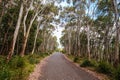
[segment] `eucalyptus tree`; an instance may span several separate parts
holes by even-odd
[[[96,26],[99,26],[98,29],[96,27],[96,30],[99,30],[97,31],[99,35],[100,33],[100,37],[102,38],[102,41],[101,46],[104,46],[100,48],[103,48],[104,49],[104,53],[101,52],[102,55],[101,58],[106,60],[107,61],[111,61],[113,63],[114,60],[116,62],[117,60],[116,59],[118,59],[118,55],[117,55],[115,55],[120,53],[118,53],[119,49],[117,48],[116,48],[113,46],[120,47],[118,46],[117,45],[119,45],[119,41],[118,37],[119,38],[117,34],[118,34],[119,29],[116,29],[118,28],[113,25],[116,24],[116,18],[115,16],[119,14],[117,13],[116,15],[115,9],[113,1],[107,0],[109,1],[99,1],[98,8],[96,9],[98,9],[97,13],[98,11],[96,22],[95,24],[99,24]],[[115,35],[116,33],[116,37],[115,39]],[[117,56],[117,58],[115,58],[115,56]],[[115,5],[116,7],[117,5],[117,4]],[[113,40],[116,39],[116,41]],[[112,54],[115,53],[116,53],[116,54]],[[111,50],[112,48],[112,52]],[[114,56],[114,59],[113,57]]]
[[[104,60],[108,62],[114,64],[112,63],[118,64],[119,60],[119,54],[120,56],[119,49],[119,31],[120,33],[119,24],[119,18],[120,2],[117,0],[80,0],[82,1],[77,0],[73,0],[73,4],[74,10],[70,11],[69,7],[69,5],[67,10],[67,8],[65,9],[64,7],[64,12],[60,14],[64,22],[64,19],[67,24],[65,27],[65,30],[62,32],[64,33],[62,39],[61,37],[61,42],[65,48],[65,51],[66,49],[67,53],[70,53],[68,50],[69,50],[69,45],[71,42],[71,55],[72,54],[76,53],[77,55],[81,54],[84,58],[84,54],[89,60],[92,58],[97,60],[100,61]],[[75,24],[74,24],[70,26],[70,23],[75,21]],[[73,16],[71,20],[71,18],[70,14],[74,14],[74,18]],[[69,35],[73,35],[69,38],[68,37]],[[70,32],[67,31],[69,28]],[[87,52],[85,50],[87,47]],[[87,55],[85,54],[87,53]],[[78,50],[80,51],[77,51]]]
[[[1,10],[0,13],[1,17],[0,15],[0,46],[1,46],[0,50],[0,54],[3,54],[7,52],[8,51],[7,47],[9,46],[5,43],[7,43],[7,41],[9,41],[12,36],[11,37],[7,35],[12,34],[12,32],[9,32],[13,29],[12,25],[13,27],[15,22],[16,22],[16,18],[13,18],[19,15],[17,15],[18,13],[18,8],[15,7],[17,6],[12,5],[8,7],[5,5],[9,4],[11,4],[6,1],[2,1],[0,7],[1,7],[0,10]],[[12,11],[15,10],[16,10],[16,12]]]
[[[14,6],[16,6],[16,2],[15,4],[14,0],[9,0],[11,1],[5,0],[1,0],[0,3],[0,25],[2,20],[3,15],[7,12],[7,10]]]
[[[42,30],[41,34],[42,40],[40,47],[40,51],[45,52],[55,50],[55,47],[57,47],[56,43],[57,45],[57,40],[55,40],[52,32],[56,29],[55,28],[54,26],[50,24],[45,22],[46,25],[42,25],[41,31]]]
[[[36,43],[39,31],[41,22],[41,21],[40,19],[37,25],[37,28],[35,36],[33,48],[31,54],[33,54],[35,50],[36,46]]]
[[[58,14],[58,10],[56,6],[54,6],[54,4],[48,6],[48,8],[46,9],[47,11],[44,11],[45,13],[42,14],[43,16],[40,15],[40,18],[43,18],[43,20],[41,24],[41,20],[40,19],[37,27],[37,30],[36,30],[36,36],[35,36],[34,47],[33,46],[32,55],[34,53],[34,50],[36,45],[36,39],[37,39],[37,36],[40,29],[40,25],[42,25],[42,27],[45,26],[48,22],[50,26],[50,23],[52,22],[52,20],[54,20],[54,16]],[[46,15],[47,13],[48,15]],[[47,28],[49,28],[49,26]],[[49,10],[49,11],[48,11]],[[49,13],[50,13],[50,14]],[[39,18],[39,17],[38,17]]]
[[[69,55],[70,53],[71,55],[72,47],[72,38],[71,40],[72,36],[72,32],[75,27],[74,25],[75,23],[75,17],[76,17],[74,13],[74,7],[69,7],[64,10],[65,13],[60,16],[65,20],[66,20],[65,31],[66,37],[65,37],[68,41],[68,46],[65,42],[66,46],[67,49],[66,49]]]
[[[0,2],[0,4],[3,4],[3,6],[0,6],[0,9],[2,13],[0,13],[3,16],[0,16],[1,23],[0,26],[0,30],[5,32],[3,33],[4,32],[0,32],[0,35],[5,34],[2,36],[0,36],[0,49],[1,47],[0,54],[7,52],[6,53],[9,51],[7,58],[8,60],[12,57],[13,53],[18,54],[19,54],[19,51],[21,56],[25,56],[24,55],[26,48],[26,44],[28,48],[28,46],[27,41],[28,43],[32,43],[30,42],[31,36],[31,34],[35,32],[32,32],[33,27],[34,28],[34,31],[36,29],[37,29],[35,40],[33,43],[32,44],[34,43],[34,47],[35,46],[37,41],[36,42],[37,35],[39,31],[39,27],[36,27],[35,29],[34,27],[34,26],[38,24],[38,26],[39,26],[42,24],[37,21],[39,16],[45,15],[49,15],[50,12],[50,16],[52,13],[52,16],[50,17],[52,17],[57,14],[57,9],[54,5],[54,3],[47,4],[43,4],[42,1],[38,0],[15,0],[5,1],[7,0]],[[34,52],[35,47],[34,48],[33,46],[33,51],[31,52]],[[21,45],[22,42],[22,47]],[[31,50],[26,50],[29,51]],[[9,20],[8,18],[9,16]],[[3,40],[3,44],[2,42]],[[21,52],[20,50],[21,48]],[[49,10],[46,10],[47,9]],[[13,36],[10,36],[11,35]],[[22,40],[24,41],[21,41]],[[28,41],[29,39],[29,42]],[[6,44],[8,45],[5,45]]]
[[[16,26],[16,30],[15,28],[13,39],[11,45],[10,50],[7,57],[8,60],[11,58],[14,52],[14,48],[16,43],[16,41],[18,34],[21,22],[23,15],[23,11],[24,7],[23,2],[22,0],[20,2],[21,6],[20,7],[19,15]]]
[[[22,47],[20,54],[22,56],[24,56],[25,51],[28,38],[32,25],[39,13],[41,13],[42,10],[43,12],[44,8],[43,6],[41,10],[40,5],[40,1],[34,2],[35,4],[31,5],[34,6],[32,7],[36,9],[33,10],[32,16],[29,23],[27,24],[29,24],[27,29],[26,31],[25,21],[24,24],[24,37]],[[24,21],[25,20],[26,22],[26,19],[25,18],[27,18],[27,15],[25,15]],[[28,7],[28,12],[30,10]],[[30,12],[25,13],[28,14]],[[33,2],[34,1],[30,2],[33,3]],[[30,5],[30,7],[31,7],[31,6]]]
[[[65,18],[69,19],[70,17],[69,15],[74,15],[74,17],[73,18],[71,18],[71,22],[73,20],[76,23],[71,26],[74,27],[74,30],[71,31],[72,32],[73,31],[74,32],[75,31],[76,34],[74,35],[75,36],[74,38],[75,38],[75,41],[74,42],[76,43],[74,44],[75,53],[76,53],[76,55],[80,55],[80,33],[81,33],[81,28],[83,28],[84,27],[85,28],[86,24],[87,24],[87,28],[86,28],[88,30],[87,32],[87,36],[88,36],[88,48],[87,48],[88,49],[88,58],[90,59],[90,40],[89,40],[89,30],[87,28],[88,28],[88,24],[87,24],[89,20],[86,18],[86,15],[88,16],[89,15],[89,13],[85,13],[85,9],[87,4],[91,2],[87,2],[87,1],[74,1],[73,9],[72,8],[68,8],[68,9],[66,8],[66,10],[68,10],[69,14],[65,14],[69,16]],[[87,6],[90,7],[90,5]],[[85,21],[83,22],[83,21]],[[86,20],[85,19],[86,19]],[[70,22],[70,21],[69,21]],[[73,38],[72,39],[73,39]]]
[[[19,15],[17,15],[18,13],[17,9],[18,9],[16,6],[16,4],[14,4],[13,5],[12,0],[11,1],[3,0],[5,1],[1,1],[0,4],[0,31],[1,29],[0,35],[1,41],[0,39],[1,47],[0,54],[4,54],[4,53],[9,50],[6,49],[6,45],[7,47],[9,46],[4,44],[6,44],[8,40],[11,40],[8,38],[8,34],[13,27],[12,27],[14,24],[16,17],[14,17]],[[15,10],[17,11],[12,11]],[[3,41],[2,39],[3,37]],[[8,18],[10,19],[7,19]]]
[[[39,4],[33,4],[36,6],[32,8],[35,8],[34,11],[33,15],[31,16],[33,16],[30,21],[30,24],[28,25],[28,29],[23,31],[25,31],[24,35],[25,34],[24,36],[22,49],[20,53],[22,57],[23,56],[24,56],[25,49],[26,47],[27,41],[30,31],[31,28],[34,21],[37,17],[38,16],[44,14],[46,15],[50,13],[53,14],[55,14],[53,12],[57,13],[55,12],[56,10],[56,8],[54,8],[54,5],[50,3],[51,4],[46,4],[40,5],[38,1],[37,3]],[[24,20],[26,20],[26,17],[28,16],[25,16]],[[25,25],[25,21],[24,23],[24,27],[26,27]],[[34,53],[34,48],[33,51]],[[26,14],[28,14],[27,12]],[[25,29],[27,28],[23,28]],[[31,6],[30,5],[30,7],[31,7]],[[35,9],[36,9],[36,10],[35,11]]]
[[[116,65],[118,65],[119,61],[119,57],[120,53],[119,46],[120,42],[118,41],[120,41],[119,37],[120,38],[119,34],[120,30],[120,26],[118,24],[119,20],[120,16],[119,18],[119,13],[120,7],[117,6],[120,6],[120,1],[119,4],[118,4],[117,0],[113,0],[114,9],[114,13],[115,19],[114,17],[114,22],[116,29],[116,44],[115,42],[116,46],[115,48],[116,48],[115,61]]]

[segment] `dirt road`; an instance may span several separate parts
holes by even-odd
[[[40,76],[39,80],[100,80],[98,79],[92,75],[77,67],[72,63],[66,59],[65,58],[63,54],[59,53],[55,53],[53,54],[49,57],[49,58],[45,60],[46,64],[47,65],[45,65],[41,68],[42,72],[41,73],[41,78]]]

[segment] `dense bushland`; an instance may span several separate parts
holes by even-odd
[[[62,44],[64,48],[64,52],[68,53],[66,54],[71,54],[75,56],[86,58],[89,60],[94,60],[98,62],[104,61],[116,67],[120,64],[120,27],[120,18],[119,14],[120,8],[120,0],[85,0],[81,1],[77,0],[72,1],[74,2],[73,6],[69,7],[67,7],[63,10],[61,15],[64,20],[65,18],[66,22],[64,25],[65,29],[64,27],[62,38],[61,36],[61,44]],[[65,13],[68,12],[69,12],[69,14]]]
[[[79,65],[82,67],[92,67],[96,66],[95,62],[94,62],[90,60],[86,59]]]
[[[79,65],[86,67],[95,67],[98,72],[114,76],[114,79],[116,74],[118,77],[119,71],[117,71],[117,68],[120,64],[120,15],[119,17],[120,9],[120,0],[71,0],[73,1],[73,5],[71,7],[67,7],[63,10],[61,15],[64,20],[66,20],[66,23],[64,24],[65,28],[64,28],[62,37],[61,38],[61,42],[64,48],[64,52],[66,52],[66,54],[75,56],[80,57],[84,58],[82,59],[84,60],[80,61],[76,58],[73,59],[74,62],[81,62],[81,64]],[[96,63],[94,66],[94,61]],[[65,12],[69,12],[69,14],[67,13]],[[120,78],[116,78],[119,79],[120,79]]]
[[[67,55],[72,61],[79,64],[81,66],[79,67],[84,67],[88,69],[96,72],[101,73],[105,75],[107,75],[110,80],[119,80],[120,78],[120,66],[116,67],[116,68],[107,62],[103,61],[98,62],[94,60],[89,60],[85,58],[77,57],[76,57],[73,55]]]
[[[42,0],[0,0],[0,80],[27,80],[28,75],[32,72],[35,66],[35,64],[39,63],[41,59],[48,55],[47,53],[52,53],[57,47],[57,39],[54,35],[53,37],[53,32],[55,27],[52,25],[51,24],[51,19],[53,22],[54,18],[54,16],[58,13],[57,8],[51,1],[45,4],[42,4]]]
[[[12,58],[7,64],[6,59],[4,56],[0,56],[0,80],[27,80],[28,77],[31,72],[33,72],[34,69],[36,64],[40,62],[40,60],[47,56],[48,55],[50,54],[47,53],[38,53],[40,54],[27,55],[23,57],[21,57],[17,55]]]

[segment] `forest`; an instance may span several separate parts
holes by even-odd
[[[0,80],[26,80],[29,75],[34,69],[36,64],[38,64],[40,60],[51,54],[55,51],[60,51],[65,54],[65,55],[74,57],[74,61],[76,62],[82,59],[83,61],[84,62],[80,65],[83,66],[93,67],[97,68],[98,72],[100,72],[109,75],[107,76],[112,76],[112,80],[119,80],[120,78],[120,0],[0,0]],[[60,40],[60,44],[58,43],[58,39],[54,32],[57,28],[59,32],[59,27],[63,28],[62,34]],[[59,50],[58,47],[60,45],[63,45],[62,46]],[[63,1],[66,4],[62,4]]]
[[[91,66],[91,63],[95,61],[98,65],[100,70],[100,72],[107,73],[110,75],[115,75],[111,73],[115,71],[110,71],[110,66],[117,68],[120,64],[120,1],[118,0],[77,0],[73,0],[73,5],[65,8],[61,15],[61,18],[65,20],[65,24],[64,25],[65,29],[63,31],[63,35],[61,39],[61,42],[64,47],[64,51],[62,52],[68,53],[66,54],[76,56],[74,60],[75,61],[77,61],[80,57],[83,58],[88,59],[84,61],[83,66]],[[116,70],[120,71],[120,68]],[[119,75],[119,79],[116,80],[120,80],[120,76]],[[94,66],[95,62],[93,65]],[[106,71],[105,69],[106,67]]]
[[[31,70],[32,65],[29,65],[38,62],[38,59],[53,52],[57,47],[58,43],[57,45],[56,39],[57,40],[55,36],[53,36],[53,32],[55,29],[55,27],[50,23],[53,22],[54,15],[57,15],[57,11],[58,11],[57,7],[53,5],[53,2],[43,3],[39,0],[0,0],[0,80],[23,80],[21,76],[28,75],[29,71],[30,70]],[[31,69],[26,70],[24,70],[27,66]],[[28,59],[30,60],[25,60]],[[23,66],[23,71],[22,69]],[[22,74],[24,75],[20,75],[21,74]]]

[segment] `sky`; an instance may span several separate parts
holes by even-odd
[[[60,43],[60,39],[62,36],[62,32],[64,28],[60,27],[59,27],[54,31],[54,35],[57,37],[57,41],[59,44],[58,48],[62,48],[62,45]]]
[[[55,34],[53,35],[57,37],[57,41],[59,44],[58,48],[62,48],[62,45],[60,43],[60,39],[62,36],[62,32],[64,29],[64,27],[62,27],[59,25],[53,25],[57,27],[55,31],[53,33]],[[69,4],[65,1],[67,0],[63,0],[60,4],[56,3],[55,5],[63,7],[72,6],[72,4]],[[73,0],[71,0],[71,1],[72,1]],[[59,15],[58,14],[58,16],[59,16]]]

